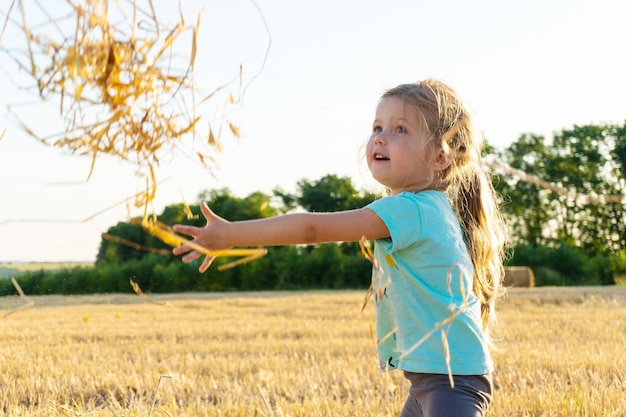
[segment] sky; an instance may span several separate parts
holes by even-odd
[[[242,136],[222,135],[222,150],[210,172],[193,155],[194,141],[182,142],[177,152],[166,153],[155,173],[159,183],[153,209],[158,213],[167,205],[181,202],[181,193],[188,202],[196,202],[201,191],[226,188],[240,198],[258,190],[269,194],[276,186],[293,193],[300,179],[316,180],[328,174],[350,177],[358,189],[373,190],[376,184],[368,176],[360,152],[370,133],[376,103],[382,92],[398,84],[433,77],[449,83],[462,97],[487,141],[498,148],[505,148],[526,132],[550,137],[553,132],[577,125],[597,123],[623,123],[626,117],[626,57],[624,53],[626,4],[621,0],[530,0],[523,2],[444,0],[390,0],[385,2],[366,0],[255,0],[200,0],[186,3],[185,16],[190,25],[201,10],[195,75],[197,86],[207,92],[227,83],[226,91],[240,92],[238,82],[227,84],[243,68],[244,101],[228,109],[228,119],[238,126]],[[0,115],[0,206],[0,262],[41,262],[94,261],[103,231],[142,212],[123,203],[146,186],[135,165],[103,155],[96,160],[94,172],[87,181],[92,159],[42,144],[24,132],[7,108],[19,112],[42,136],[57,133],[61,125],[58,106],[41,104],[32,92],[32,83],[8,56],[18,53],[19,27],[10,20],[0,43]],[[178,10],[164,13],[162,20],[177,22]],[[6,19],[8,5],[0,6],[1,22]]]

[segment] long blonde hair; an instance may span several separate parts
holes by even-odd
[[[483,145],[483,137],[474,134],[470,115],[454,90],[441,81],[430,79],[418,82],[400,85],[385,92],[381,98],[398,97],[417,109],[422,121],[422,128],[434,150],[441,149],[449,156],[450,166],[442,172],[425,188],[442,190],[447,193],[456,211],[464,231],[467,247],[474,266],[473,290],[481,304],[481,317],[484,330],[489,331],[495,323],[495,300],[501,289],[504,276],[504,248],[507,238],[506,227],[497,205],[496,194],[489,177],[483,169],[481,162],[481,154]]]

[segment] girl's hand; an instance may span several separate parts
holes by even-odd
[[[224,240],[220,237],[220,233],[228,223],[227,221],[213,213],[204,201],[200,205],[201,211],[207,222],[204,228],[186,225],[174,225],[172,229],[176,232],[193,237],[192,242],[211,250],[227,249],[224,245]],[[181,246],[173,249],[173,255],[187,254],[181,258],[184,263],[189,263],[203,256],[203,253],[191,248],[186,245]],[[215,258],[207,255],[198,269],[202,273],[207,270]]]

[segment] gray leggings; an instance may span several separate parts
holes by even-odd
[[[480,417],[485,416],[492,397],[492,380],[491,375],[484,375],[454,376],[454,388],[450,387],[449,375],[414,373],[405,371],[404,376],[411,381],[410,392],[399,417],[445,417],[449,416],[460,417]]]

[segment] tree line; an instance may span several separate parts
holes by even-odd
[[[183,264],[179,258],[171,255],[172,249],[131,221],[118,223],[107,230],[101,241],[94,268],[80,267],[49,271],[44,270],[24,273],[17,278],[24,292],[31,295],[56,293],[73,294],[132,292],[129,280],[134,280],[145,292],[286,290],[368,288],[372,265],[363,257],[358,243],[349,243],[272,247],[267,255],[255,261],[219,272],[217,266],[234,259],[217,258],[211,268],[202,275],[197,271],[199,263]],[[294,195],[276,187],[271,195],[255,192],[243,198],[234,196],[228,188],[201,192],[197,201],[206,201],[212,209],[226,219],[233,221],[268,217],[295,210],[318,211],[340,211],[364,206],[376,198],[373,193],[356,190],[350,178],[327,175],[316,181],[304,179],[297,183],[298,192]],[[156,218],[166,224],[179,224],[204,225],[205,221],[201,216],[189,219],[183,203],[168,205]],[[9,280],[0,280],[0,294],[11,294],[15,292]],[[200,214],[199,204],[189,205],[192,213]]]
[[[534,176],[554,186],[550,189],[509,175],[496,174],[492,180],[502,199],[502,208],[511,232],[513,252],[511,264],[533,266],[539,283],[546,285],[613,284],[616,274],[623,275],[626,271],[626,218],[624,210],[626,199],[613,198],[607,201],[606,196],[624,196],[626,192],[626,121],[623,125],[611,124],[600,124],[577,126],[554,133],[551,141],[540,135],[524,134],[504,150],[489,149],[487,157]]]
[[[484,152],[485,159],[539,178],[553,186],[547,188],[509,173],[493,172],[493,183],[501,198],[501,206],[511,233],[509,265],[527,265],[534,269],[537,285],[582,285],[615,284],[615,276],[626,274],[626,219],[624,215],[624,200],[602,201],[602,196],[626,195],[626,123],[622,125],[611,124],[578,126],[555,133],[550,141],[541,135],[524,134],[508,147],[500,150],[487,146]],[[199,275],[197,262],[187,265],[170,254],[170,248],[131,222],[118,222],[103,235],[94,268],[80,267],[55,271],[36,271],[19,275],[18,280],[26,294],[130,292],[129,278],[137,282],[144,291],[155,292],[368,288],[371,264],[363,257],[358,243],[333,243],[270,248],[268,255],[250,263],[222,271],[213,267]],[[206,191],[198,195],[198,201],[206,201],[214,211],[228,220],[241,220],[268,217],[297,210],[314,211],[336,211],[362,207],[378,197],[374,193],[356,189],[349,178],[329,174],[315,181],[305,179],[298,181],[295,195],[276,187],[270,195],[258,191],[242,198],[234,196],[229,189]],[[162,223],[204,225],[202,216],[189,219],[183,203],[168,205],[158,217]],[[15,292],[9,280],[0,280],[0,295]],[[200,213],[199,204],[190,205],[192,213]],[[217,265],[231,260],[218,258]],[[576,196],[594,197],[585,200]]]

